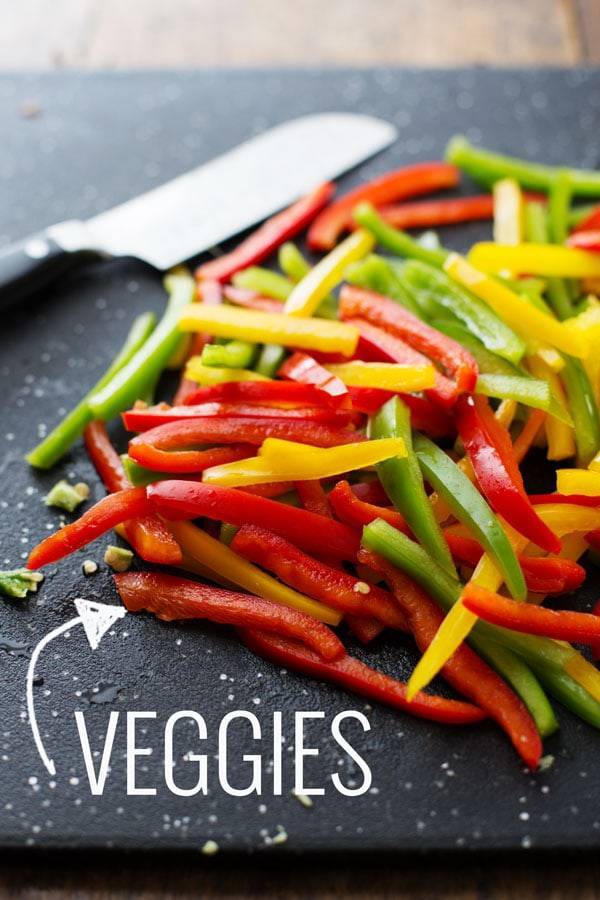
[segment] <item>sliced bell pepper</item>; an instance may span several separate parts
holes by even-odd
[[[216,484],[234,487],[280,480],[308,480],[333,477],[340,474],[374,465],[392,456],[399,457],[407,455],[404,440],[395,438],[368,441],[339,447],[317,448],[304,444],[266,438],[258,456],[204,470],[203,481],[208,484]]]
[[[413,449],[409,409],[397,397],[385,404],[370,423],[370,435],[374,438],[401,438],[406,446],[406,454],[403,458],[399,456],[380,462],[377,466],[377,471],[384,488],[394,505],[405,518],[411,530],[426,549],[446,571],[453,575],[455,571],[450,554],[425,492],[421,470]]]
[[[278,260],[280,267],[287,277],[294,283],[300,282],[310,271],[311,265],[298,249],[297,245],[291,242],[288,242],[281,246],[278,255]],[[315,315],[319,317],[337,319],[337,300],[333,294],[328,294],[323,299],[315,311]]]
[[[344,323],[290,315],[265,313],[223,306],[219,307],[205,307],[202,303],[185,307],[180,315],[179,326],[185,331],[205,331],[216,336],[259,342],[267,341],[296,348],[319,350],[329,352],[339,352],[351,357],[358,342],[358,331]],[[193,377],[193,373],[188,372],[188,377]]]
[[[340,295],[340,312],[344,319],[363,318],[408,342],[412,347],[446,368],[454,376],[459,391],[470,391],[474,388],[478,373],[477,365],[472,355],[460,345],[418,319],[393,301],[369,291],[350,285],[344,285]]]
[[[493,559],[504,578],[511,595],[522,601],[526,595],[525,579],[515,552],[502,527],[486,502],[471,482],[443,450],[423,436],[417,435],[414,440],[415,453],[425,479],[447,502],[455,517],[466,526]]]
[[[201,361],[202,365],[229,368],[247,368],[253,365],[257,350],[256,345],[246,341],[235,340],[230,341],[225,344],[207,344],[203,349],[201,355]]]
[[[574,248],[550,244],[522,243],[516,246],[486,242],[474,244],[469,253],[469,260],[473,266],[487,272],[497,272],[505,269],[517,273],[526,273],[534,275],[581,278],[600,278],[600,260],[597,254]]]
[[[322,391],[317,385],[269,380],[260,381],[235,381],[200,387],[186,400],[186,405],[195,405],[212,402],[257,404],[263,406],[269,404],[277,406],[317,406],[321,404],[340,405],[336,395]]]
[[[427,248],[404,232],[389,225],[370,203],[361,203],[354,209],[354,219],[357,224],[371,233],[377,242],[394,254],[419,260],[441,268],[448,253],[444,248],[434,249]]]
[[[375,241],[369,232],[359,229],[334,248],[309,271],[302,280],[295,285],[284,305],[284,313],[295,317],[312,316],[321,302],[342,279],[347,266],[363,257],[372,250]]]
[[[568,320],[568,327],[584,334],[589,341],[591,347],[600,347],[600,303],[596,300],[591,301],[588,297],[588,305],[582,312]],[[600,354],[592,352],[584,361],[586,372],[598,406],[600,403]]]
[[[531,769],[537,768],[542,750],[541,740],[534,721],[523,703],[501,678],[468,647],[463,644],[445,665],[442,674],[446,680],[485,711],[506,732],[518,753]],[[360,560],[383,573],[408,621],[420,650],[424,652],[432,641],[443,619],[443,614],[432,600],[404,574],[376,555],[361,551]]]
[[[420,316],[419,307],[411,295],[402,284],[398,271],[390,260],[376,254],[371,254],[363,260],[348,267],[345,273],[345,280],[352,284],[385,296],[399,303],[415,315]]]
[[[584,206],[571,209],[569,216],[569,224],[574,232],[579,232],[594,231],[600,228],[600,205],[593,205],[589,206]]]
[[[252,266],[235,274],[232,279],[235,287],[258,294],[276,301],[282,304],[290,294],[294,286],[292,281],[279,273],[259,266]],[[279,306],[280,311],[283,306]]]
[[[542,379],[532,378],[525,376],[517,376],[493,374],[479,374],[475,393],[499,399],[512,399],[526,406],[545,412],[549,411],[552,406],[558,414],[557,418],[566,424],[572,421],[566,408],[554,401],[548,382]]]
[[[300,500],[302,507],[307,510],[332,519],[332,514],[327,495],[319,479],[313,480],[301,480],[294,482],[294,486]]]
[[[580,360],[566,357],[564,370],[560,373],[565,388],[574,423],[574,435],[577,452],[577,463],[581,466],[587,466],[600,448],[600,415],[592,387],[585,369]]]
[[[282,212],[269,219],[231,252],[201,265],[196,270],[195,275],[197,279],[213,279],[222,282],[229,280],[234,273],[266,258],[281,244],[292,237],[308,225],[322,208],[330,199],[334,191],[333,184],[326,182]]]
[[[236,306],[240,306],[248,309],[272,313],[279,313],[283,310],[283,305],[282,301],[268,297],[263,296],[256,292],[248,289],[227,285],[222,289],[226,300]]]
[[[153,332],[126,364],[115,373],[112,378],[89,396],[88,403],[94,418],[108,420],[130,406],[138,399],[143,397],[149,386],[153,385],[182,340],[177,324],[181,310],[194,299],[195,282],[186,270],[176,270],[165,277],[164,284],[170,296],[163,316]],[[195,304],[199,307],[204,304]]]
[[[274,378],[278,370],[286,357],[286,350],[278,344],[264,344],[261,350],[257,361],[254,367],[256,373],[267,378]]]
[[[126,521],[143,517],[151,511],[147,500],[145,487],[124,489],[107,495],[83,513],[79,519],[66,525],[42,541],[30,552],[27,564],[28,569],[33,570],[57,561],[90,543],[103,534]]]
[[[147,515],[141,518],[127,522],[124,526],[125,537],[140,557],[149,562],[168,565],[178,565],[181,561],[181,550],[170,532],[161,520],[155,516]],[[120,457],[111,443],[104,423],[100,421],[93,421],[85,428],[84,439],[88,454],[107,490],[112,493],[132,487]]]
[[[600,618],[590,613],[549,609],[533,604],[519,604],[498,594],[473,585],[468,585],[463,593],[463,602],[466,608],[488,622],[517,631],[562,640],[593,644],[600,640]]]
[[[330,625],[337,625],[341,618],[340,614],[334,609],[302,594],[276,580],[236,553],[228,546],[189,522],[181,521],[170,521],[169,526],[185,555],[185,565],[206,567],[208,576],[213,580],[224,580],[259,596],[304,613]]]
[[[408,526],[403,516],[395,509],[374,504],[358,497],[353,491],[347,481],[341,479],[328,494],[329,501],[336,515],[340,520],[353,527],[361,529],[366,525],[378,518],[382,518],[394,527],[409,534]]]
[[[555,167],[540,164],[492,152],[483,148],[473,146],[463,134],[452,137],[446,148],[446,158],[476,181],[487,186],[504,177],[514,178],[523,187],[546,192],[551,188],[552,182],[560,170]],[[600,196],[600,173],[592,170],[578,169],[567,169],[574,194],[593,197]]]
[[[556,461],[569,458],[575,455],[575,444],[573,427],[553,415],[549,415],[545,421],[545,431],[548,444],[547,459]],[[545,379],[549,385],[552,395],[562,407],[566,409],[566,395],[560,379],[545,362],[536,355],[528,357],[528,365],[531,371],[536,377]]]
[[[154,329],[156,321],[154,314],[149,312],[136,317],[133,322],[122,347],[102,377],[77,405],[26,457],[27,462],[36,468],[47,469],[52,467],[69,449],[83,431],[85,427],[93,418],[88,402],[89,398],[110,382],[115,374],[126,365],[131,358],[140,350]]]
[[[193,381],[195,385],[210,386],[233,382],[260,381],[268,381],[266,377],[256,371],[239,368],[224,368],[203,365],[199,356],[194,356],[189,359],[185,367],[184,376],[187,380]]]
[[[498,243],[515,245],[521,243],[524,239],[524,206],[523,195],[517,182],[510,178],[503,178],[493,184],[494,217],[494,227],[493,231],[494,241]]]
[[[470,293],[437,268],[415,260],[406,262],[402,272],[403,283],[408,285],[416,299],[427,308],[432,303],[444,313],[449,312],[460,320],[472,335],[479,339],[487,349],[513,363],[518,363],[524,355],[526,347],[525,343],[484,301]]]
[[[327,370],[349,387],[371,387],[391,391],[395,393],[409,393],[415,391],[427,390],[435,385],[435,368],[429,363],[419,365],[377,362],[368,362],[357,360],[346,363],[327,365]]]
[[[528,203],[526,209],[526,229],[525,240],[535,244],[547,244],[551,240],[548,210],[541,203]],[[572,301],[565,281],[558,278],[548,278],[547,283],[547,296],[550,305],[559,319],[564,319],[572,315]],[[553,226],[557,225],[557,217],[561,223],[558,227],[561,232],[566,218],[566,212],[564,203],[565,195],[564,191],[560,190],[560,180],[552,185],[550,197],[550,205],[553,211]],[[563,243],[564,237],[561,237],[558,243]],[[556,233],[552,237],[557,240]],[[559,203],[557,209],[557,199]]]
[[[114,581],[120,596],[129,612],[149,611],[164,621],[204,619],[221,624],[260,629],[302,642],[325,660],[334,660],[345,656],[344,646],[337,636],[324,624],[302,612],[275,603],[268,599],[195,582],[176,576],[152,572],[127,572],[114,576]]]
[[[304,553],[284,538],[256,526],[246,525],[239,529],[231,545],[233,550],[252,562],[273,573],[284,583],[340,612],[367,619],[373,618],[387,626],[403,631],[407,631],[407,624],[394,599],[387,591],[374,585],[367,585],[369,591],[363,594],[356,586],[363,587],[366,583],[344,571],[325,564]]]
[[[509,434],[495,419],[485,398],[464,396],[458,399],[456,410],[456,424],[482,492],[496,513],[500,514],[519,532],[548,552],[559,552],[561,542],[540,519],[526,495],[518,465],[515,459]]]
[[[458,182],[458,174],[455,167],[442,162],[423,162],[387,173],[372,181],[359,186],[332,203],[315,219],[308,232],[308,245],[315,250],[329,250],[334,246],[341,233],[352,226],[352,213],[357,204],[365,200],[377,206],[414,196],[433,192],[437,190],[456,186]]]
[[[310,512],[231,488],[188,481],[175,480],[160,482],[147,488],[150,502],[158,512],[166,518],[176,520],[197,518],[202,516],[235,525],[252,524],[274,531],[310,553],[322,554],[350,561],[354,559],[359,542],[355,532],[346,525]]]
[[[320,391],[335,399],[335,403],[350,405],[350,399],[347,387],[341,379],[330,372],[310,356],[304,353],[296,352],[289,357],[280,368],[277,374],[281,377],[300,384],[313,385]]]
[[[545,421],[546,417],[546,413],[538,409],[534,409],[530,413],[525,424],[514,441],[513,446],[513,451],[516,461],[520,464],[533,444]]]
[[[272,635],[246,629],[239,632],[241,640],[255,653],[287,669],[299,672],[320,680],[334,683],[351,692],[422,718],[447,724],[461,725],[479,722],[486,716],[478,707],[468,703],[428,694],[419,695],[411,703],[407,703],[404,684],[369,667],[355,658],[347,655],[333,662],[326,662],[301,644]]]
[[[474,258],[472,264],[457,254],[451,254],[443,266],[450,276],[487,302],[502,318],[505,322],[527,338],[534,338],[548,343],[562,351],[580,357],[585,357],[589,349],[586,340],[580,335],[574,333],[563,324],[537,309],[527,301],[500,282],[475,268],[476,263]]]
[[[122,417],[125,427],[130,431],[142,432],[162,424],[203,418],[218,417],[229,419],[257,417],[263,419],[271,418],[284,420],[293,419],[316,422],[326,422],[341,428],[352,422],[353,415],[351,410],[337,409],[327,405],[305,406],[278,406],[267,404],[263,405],[240,402],[231,403],[216,401],[204,403],[172,407],[166,405],[144,408],[135,408],[124,413]]]
[[[379,207],[378,211],[385,222],[397,229],[426,229],[472,221],[492,219],[494,208],[493,198],[491,194],[484,194],[474,196],[442,198],[411,203],[387,204]]]
[[[529,495],[531,501],[534,505],[557,504],[578,505],[590,507],[595,507],[600,506],[600,494],[596,495],[572,494],[548,493],[546,494],[533,494]]]
[[[358,638],[365,646],[372,642],[376,638],[385,630],[385,626],[376,619],[363,618],[350,615],[346,615],[345,620],[346,624],[354,636]]]
[[[359,331],[360,336],[357,355],[368,361],[388,361],[400,364],[416,365],[429,363],[428,357],[414,349],[407,342],[362,318],[350,318],[346,321]],[[434,375],[435,379],[434,386],[425,392],[427,397],[444,409],[449,409],[455,402],[457,393],[455,384],[439,371],[435,370]]]
[[[600,472],[587,469],[559,469],[557,472],[557,491],[561,494],[569,495],[578,494],[590,497],[598,497],[600,494]]]

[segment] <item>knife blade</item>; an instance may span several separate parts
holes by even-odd
[[[394,141],[397,129],[389,123],[367,115],[348,113],[324,113],[301,117],[276,126],[163,185],[131,199],[85,222],[71,220],[51,226],[40,233],[8,247],[0,253],[0,302],[31,292],[54,278],[71,263],[92,254],[107,257],[135,257],[163,271],[219,244],[288,205],[323,181],[336,177],[383,149]]]

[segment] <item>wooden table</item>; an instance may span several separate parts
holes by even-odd
[[[9,69],[73,67],[129,68],[133,67],[315,65],[547,65],[600,64],[600,0],[294,0],[44,0],[20,0],[6,4],[0,30],[0,68]],[[546,898],[587,900],[598,896],[600,864],[590,859],[538,859],[452,862],[416,860],[396,863],[300,862],[278,867],[256,861],[235,866],[215,858],[166,857],[152,860],[135,858],[78,858],[61,854],[53,859],[21,855],[4,862],[0,874],[0,898],[34,898],[38,900],[81,898],[171,897],[236,898],[366,898],[414,898],[474,898]]]

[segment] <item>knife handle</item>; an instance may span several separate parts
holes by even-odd
[[[80,249],[66,249],[53,238],[49,232],[43,231],[0,250],[0,309],[5,309],[17,302],[29,297],[41,289],[48,286],[77,262],[90,257],[90,251]]]

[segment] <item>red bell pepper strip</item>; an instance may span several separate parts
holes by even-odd
[[[358,412],[368,415],[372,415],[378,411],[385,402],[395,395],[391,392],[376,388],[354,387],[349,387],[348,390],[353,409]]]
[[[412,347],[409,343],[362,318],[345,319],[359,331],[360,337],[356,355],[369,361],[388,361],[409,365],[413,364],[420,365],[429,363],[429,358]],[[427,397],[444,409],[449,409],[455,402],[457,393],[455,384],[440,372],[436,372],[434,387],[424,392]]]
[[[243,288],[227,285],[223,289],[225,299],[237,306],[250,309],[272,313],[281,313],[283,308],[283,302],[274,298],[265,297],[253,291]]]
[[[373,292],[352,285],[344,284],[340,294],[340,315],[344,320],[362,318],[404,340],[412,347],[444,367],[455,378],[457,390],[461,392],[469,392],[474,390],[478,374],[477,362],[472,355],[459,344],[425,323],[394,301]]]
[[[267,221],[229,253],[203,264],[196,269],[195,276],[198,280],[211,279],[223,282],[228,280],[238,271],[261,262],[281,245],[306,227],[332,197],[335,185],[327,181],[313,191]]]
[[[168,480],[151,485],[148,489],[148,496],[151,503],[159,513],[169,519],[194,519],[202,516],[240,526],[250,523],[275,532],[310,553],[325,553],[334,557],[351,561],[355,558],[359,543],[357,534],[346,525],[305,510],[286,505],[233,488],[181,480]]]
[[[222,624],[248,628],[257,628],[299,641],[305,644],[325,660],[336,660],[346,655],[343,644],[330,628],[307,614],[260,597],[195,582],[177,576],[146,572],[126,572],[114,576],[116,587],[127,609],[131,612],[148,611],[164,621],[203,619]]]
[[[345,621],[352,633],[365,645],[369,644],[385,630],[385,625],[376,619],[357,617],[359,616],[345,615]]]
[[[259,445],[269,436],[324,447],[330,447],[364,440],[363,434],[305,420],[261,418],[238,418],[234,420],[214,417],[167,423],[135,437],[129,443],[129,455],[140,464],[157,471],[187,473],[199,472],[212,466],[250,457],[254,454],[251,445]],[[181,448],[213,443],[228,443],[229,447],[216,447],[202,450]]]
[[[310,248],[316,250],[331,250],[344,230],[352,228],[352,212],[359,202],[368,201],[377,206],[410,197],[433,192],[440,189],[454,187],[458,183],[459,173],[455,166],[442,162],[425,162],[406,167],[386,174],[370,182],[359,186],[328,206],[315,220],[309,229],[307,241]]]
[[[573,230],[575,232],[579,232],[594,231],[600,229],[600,204],[591,210],[585,218],[581,220]]]
[[[208,280],[198,286],[198,300],[208,305],[217,306],[222,302],[223,296],[222,288],[219,282]],[[204,346],[212,342],[213,338],[210,334],[200,332],[190,335],[189,342],[188,357],[201,354]],[[185,403],[186,398],[197,389],[197,383],[190,379],[185,378],[185,369],[174,397],[174,405]]]
[[[242,490],[255,495],[269,498],[273,498],[281,496],[294,490],[294,482],[271,482],[267,483],[243,486]]]
[[[254,630],[245,629],[238,632],[241,639],[253,652],[276,664],[323,681],[332,682],[351,692],[422,718],[450,725],[472,724],[480,721],[486,716],[479,708],[469,703],[446,699],[435,695],[420,693],[410,703],[406,699],[406,684],[371,668],[348,654],[334,662],[325,662],[301,644]]]
[[[169,407],[165,405],[143,408],[134,408],[123,413],[122,418],[126,429],[135,432],[143,432],[162,424],[211,417],[220,417],[230,419],[247,418],[292,419],[316,422],[325,422],[341,428],[349,424],[352,419],[352,411],[335,409],[330,406],[277,407],[273,405],[264,405],[241,403],[225,403],[216,401],[200,404]]]
[[[337,517],[342,521],[351,526],[361,530],[366,525],[378,518],[382,518],[394,527],[410,535],[407,524],[402,515],[392,507],[376,505],[361,499],[354,493],[347,481],[341,480],[335,486],[328,496],[329,501]]]
[[[557,611],[532,604],[517,602],[483,588],[470,584],[463,591],[462,600],[466,608],[488,622],[521,632],[548,637],[553,639],[595,644],[600,638],[600,618],[592,613],[583,613],[570,610]]]
[[[519,554],[518,559],[524,574],[528,590],[542,594],[558,594],[572,591],[580,587],[585,578],[585,570],[577,563],[571,560],[555,556],[547,557],[533,557]],[[454,561],[475,568],[484,552],[482,547],[476,540],[454,533],[451,527],[443,531]]]
[[[390,593],[375,585],[369,585],[369,593],[363,593],[356,590],[356,585],[365,585],[359,579],[348,573],[319,561],[301,551],[288,540],[263,528],[246,525],[236,533],[231,545],[232,549],[250,561],[273,573],[287,585],[342,612],[368,619],[373,618],[390,627],[402,630],[407,630],[406,621]]]
[[[296,481],[294,485],[303,508],[310,511],[329,518],[333,518],[327,495],[324,490],[319,480],[309,480],[307,481]]]
[[[161,520],[155,516],[148,515],[125,523],[126,538],[140,557],[149,562],[168,565],[178,565],[182,560],[182,554],[177,542]],[[85,445],[90,458],[108,491],[112,493],[131,487],[120,458],[109,439],[104,422],[97,420],[90,423],[86,428],[84,434]]]
[[[596,507],[600,505],[600,496],[578,495],[570,495],[554,493],[549,493],[545,494],[533,494],[528,496],[533,505],[540,505],[560,503],[571,505],[579,505],[589,507]]]
[[[360,499],[368,503],[380,505],[385,505],[389,504],[389,499],[383,488],[380,481],[376,478],[370,480],[356,483],[352,485],[352,492]]]
[[[312,357],[308,354],[297,351],[293,354],[283,363],[278,372],[278,376],[300,384],[314,385],[317,389],[333,398],[336,404],[350,406],[348,388],[337,376],[333,375]]]
[[[561,542],[538,516],[525,491],[521,474],[513,452],[509,433],[495,418],[485,397],[461,396],[456,405],[456,422],[460,436],[474,469],[480,489],[496,513],[502,515],[517,531],[548,552],[560,552]]]
[[[450,684],[480,707],[506,732],[518,753],[531,769],[536,769],[542,752],[541,739],[534,722],[524,704],[503,680],[463,642],[442,669],[442,675]],[[445,616],[433,600],[405,574],[377,555],[363,548],[359,553],[359,560],[383,574],[407,619],[419,649],[424,652],[433,639]]]
[[[328,405],[338,406],[340,401],[336,396],[324,391],[312,384],[302,384],[290,381],[241,381],[239,382],[228,382],[196,388],[194,395],[189,398],[185,405],[196,405],[209,402],[266,404],[281,405],[309,406]]]
[[[401,230],[414,229],[425,229],[471,221],[492,219],[494,203],[492,193],[465,197],[456,197],[390,205],[385,205],[379,208],[379,214],[390,225]]]
[[[569,247],[581,249],[590,252],[600,252],[600,228],[596,230],[579,230],[569,236],[566,243]]]
[[[34,570],[50,563],[55,562],[90,543],[106,532],[128,520],[142,517],[150,511],[146,495],[146,489],[142,487],[130,488],[109,494],[83,513],[79,519],[65,526],[39,543],[30,553],[27,563],[28,568]]]

